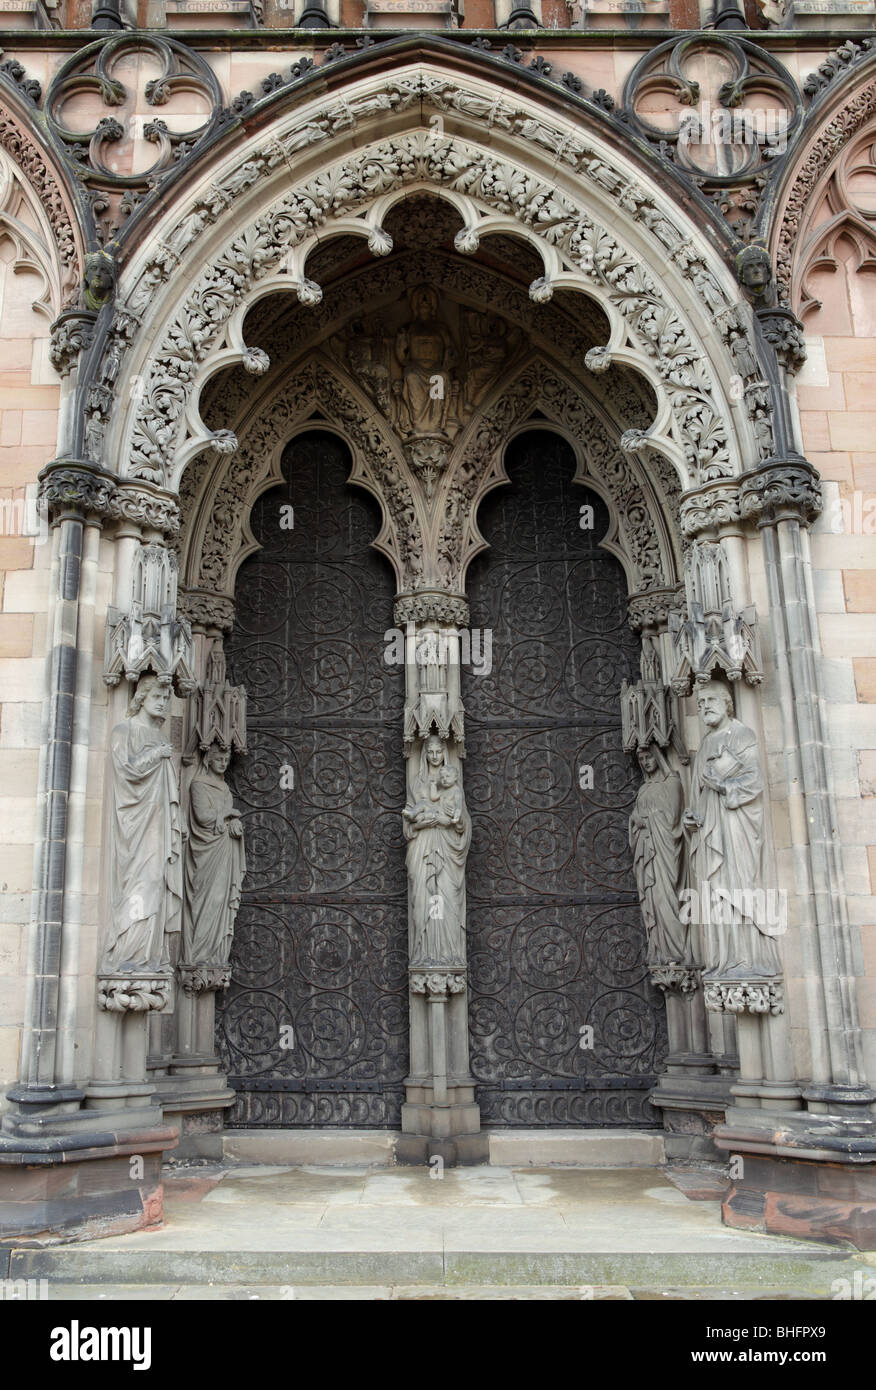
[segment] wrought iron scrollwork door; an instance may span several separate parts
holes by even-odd
[[[645,941],[628,846],[628,819],[639,778],[621,744],[619,691],[623,678],[638,678],[638,642],[626,623],[626,586],[620,562],[598,544],[610,526],[607,509],[596,495],[571,483],[576,464],[569,444],[547,431],[533,431],[512,444],[506,466],[512,484],[486,497],[478,521],[491,548],[473,562],[468,576],[472,628],[492,629],[491,673],[465,672],[466,794],[474,828],[468,867],[468,934],[472,1066],[484,1125],[656,1125],[660,1119],[646,1101],[666,1045],[664,1009],[645,972]]]
[[[381,525],[376,502],[346,484],[351,460],[343,444],[327,433],[296,438],[284,456],[285,485],[268,491],[253,508],[251,528],[262,549],[242,564],[236,586],[236,622],[228,649],[230,680],[247,685],[249,756],[236,762],[229,779],[243,814],[248,868],[233,950],[231,987],[218,1015],[218,1048],[238,1098],[229,1122],[234,1126],[398,1126],[407,1062],[407,913],[404,847],[399,811],[405,796],[399,741],[403,704],[402,672],[384,663],[383,633],[391,623],[393,587],[389,566],[370,546]]]

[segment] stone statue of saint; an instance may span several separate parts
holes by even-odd
[[[439,299],[437,290],[431,286],[420,286],[411,291],[410,302],[413,318],[407,326],[399,330],[396,340],[396,355],[404,373],[397,394],[397,424],[403,433],[445,433],[448,425],[453,419],[458,384],[450,377],[450,369],[456,358],[449,331],[437,318]]]
[[[679,907],[683,876],[684,838],[682,826],[683,790],[679,775],[661,762],[654,746],[649,744],[638,748],[638,760],[645,778],[639,790],[629,824],[629,837],[642,913],[648,941],[647,962],[649,966],[678,965],[688,969],[694,966],[690,945],[689,926],[681,922]]]
[[[698,689],[696,699],[705,733],[694,762],[690,808],[684,811],[683,825],[691,833],[693,877],[698,888],[704,932],[707,978],[777,976],[779,965],[773,935],[778,933],[768,920],[763,864],[764,846],[763,785],[756,734],[734,717],[732,697],[724,685],[711,681]]]
[[[445,740],[432,734],[421,745],[419,769],[412,782],[410,802],[403,811],[404,834],[408,842],[407,861],[409,892],[410,960],[411,965],[464,965],[466,904],[465,867],[471,836],[471,821],[465,805],[458,769],[448,761]]]
[[[111,731],[110,748],[112,772],[111,849],[111,921],[104,957],[104,970],[117,972],[170,967],[169,937],[180,931],[182,899],[182,828],[177,780],[164,727],[171,691],[153,675],[142,676],[130,703],[131,714]]]
[[[245,858],[242,826],[224,777],[230,758],[230,752],[215,742],[202,753],[188,788],[188,837],[185,855],[184,898],[181,962],[187,965],[227,966],[245,869]]]

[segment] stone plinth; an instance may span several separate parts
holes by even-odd
[[[84,1130],[78,1133],[28,1139],[18,1136],[0,1136],[0,1245],[30,1239],[100,1237],[159,1227],[163,1224],[162,1153],[175,1145],[175,1132],[167,1127],[115,1132]]]
[[[838,1120],[834,1116],[803,1114],[781,1118],[781,1128],[751,1111],[729,1110],[726,1123],[715,1131],[717,1147],[731,1157],[731,1171],[739,1170],[722,1205],[723,1223],[734,1228],[835,1243],[849,1243],[861,1250],[876,1249],[876,1130],[871,1123]],[[850,1129],[866,1129],[868,1133],[851,1133]]]

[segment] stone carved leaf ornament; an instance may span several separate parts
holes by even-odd
[[[371,169],[383,169],[380,187],[413,178],[425,165],[434,181],[453,184],[461,177],[455,169],[448,181],[448,158],[438,159],[426,136],[415,135],[379,146],[322,174],[302,191],[287,196],[280,205],[241,234],[196,285],[175,325],[167,331],[154,372],[190,381],[193,364],[202,362],[219,338],[220,329],[255,282],[277,266],[290,246],[299,241],[308,229],[323,222],[331,209],[366,202],[375,184]],[[668,314],[659,289],[635,258],[622,250],[613,238],[601,229],[591,277],[605,290],[605,301],[621,314],[634,336],[642,326],[642,344],[648,356],[659,359],[671,350],[673,366],[667,372],[667,391],[692,392],[701,399],[711,392],[703,353],[693,347],[681,325]],[[479,197],[537,227],[539,234],[567,253],[576,234],[579,249],[584,225],[572,205],[557,201],[553,191],[528,175],[520,177],[511,166],[475,150],[466,152],[466,185],[473,179]],[[153,422],[151,431],[165,441],[164,428],[176,429],[183,407],[178,395],[157,393],[147,385],[145,415],[155,408],[167,417],[159,425]],[[654,329],[655,317],[643,318],[647,310],[663,311],[668,330]],[[135,459],[144,448],[135,437],[141,426],[138,421],[131,453]],[[362,183],[362,170],[368,174],[369,189]],[[715,404],[712,415],[719,420],[721,413]],[[694,376],[689,365],[698,360]]]

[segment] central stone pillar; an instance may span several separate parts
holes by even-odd
[[[396,622],[404,624],[406,803],[402,813],[407,850],[409,941],[410,1073],[405,1082],[406,1100],[402,1107],[402,1135],[395,1150],[398,1162],[423,1163],[439,1158],[446,1164],[485,1162],[488,1158],[488,1137],[480,1132],[480,1116],[469,1066],[467,990],[465,872],[472,827],[462,787],[462,761],[465,754],[463,712],[460,690],[460,627],[468,619],[465,600],[439,595],[420,595],[396,604]]]

